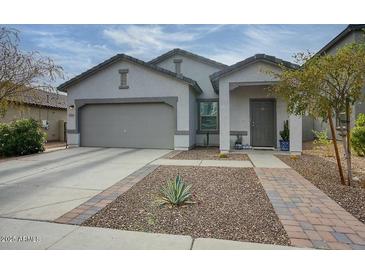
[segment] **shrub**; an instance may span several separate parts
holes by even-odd
[[[364,114],[360,114],[357,119],[355,123],[356,126],[352,129],[351,134],[351,144],[354,150],[358,156],[365,156],[365,116]]]
[[[228,154],[226,153],[221,153],[223,152],[219,153],[219,158],[228,158]]]
[[[355,122],[355,126],[358,127],[365,127],[365,114],[362,113],[358,115],[356,120]]]
[[[40,124],[36,121],[32,119],[21,119],[12,122],[8,124],[0,124],[0,155],[9,156],[15,156],[31,154],[40,152],[44,150],[44,144],[46,140],[46,134],[42,132]]]
[[[283,141],[287,142],[288,141],[289,141],[290,132],[289,131],[289,127],[288,120],[284,121],[284,126],[283,131],[280,131],[280,135]]]
[[[361,127],[354,127],[352,130],[351,139],[351,143],[354,150],[358,156],[365,156],[365,126]]]
[[[333,152],[331,148],[331,140],[328,139],[327,130],[320,131],[316,131],[314,130],[311,132],[313,132],[315,136],[315,140],[313,142],[314,145],[318,147],[324,147],[325,149],[325,156],[329,157],[333,157]]]
[[[313,130],[312,132],[313,132],[315,136],[315,140],[314,140],[313,144],[318,145],[324,145],[326,146],[331,144],[331,142],[328,138],[327,131],[325,130],[321,131],[317,131]]]
[[[167,185],[162,187],[160,191],[161,196],[159,200],[161,205],[168,204],[176,206],[182,205],[188,203],[192,203],[191,198],[191,185],[188,185],[183,182],[181,176],[177,175],[175,179],[175,180],[170,181]]]

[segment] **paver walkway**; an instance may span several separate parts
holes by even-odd
[[[274,208],[288,235],[293,246],[326,249],[365,249],[365,225],[359,221],[311,183],[291,168],[254,168]]]

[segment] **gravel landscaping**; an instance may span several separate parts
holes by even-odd
[[[227,158],[219,158],[219,154],[220,152],[218,148],[214,147],[198,147],[191,150],[186,151],[182,151],[178,154],[171,158],[173,159],[190,160],[242,160],[249,161],[249,157],[245,154],[237,153],[229,153]]]
[[[195,238],[204,237],[261,243],[285,245],[289,245],[289,240],[284,229],[275,213],[269,200],[253,169],[248,168],[194,167],[160,166],[154,171],[98,213],[87,220],[83,225],[137,231],[189,235]],[[174,179],[177,174],[181,175],[184,181],[192,185],[193,200],[195,204],[185,206],[170,208],[166,206],[160,207],[155,201],[162,185],[166,184],[167,180]]]
[[[304,142],[303,145],[303,154],[308,155],[313,155],[321,157],[326,160],[331,162],[336,163],[335,155],[332,143],[329,147],[329,149],[324,146],[318,146],[313,145],[313,142]],[[352,169],[354,173],[354,176],[358,178],[361,183],[365,186],[365,157],[359,157],[353,152],[351,157],[352,161]],[[346,160],[344,156],[344,151],[342,141],[339,141],[338,144],[339,151],[343,167],[346,168]]]
[[[321,156],[306,154],[304,154],[296,159],[289,156],[279,155],[276,156],[294,169],[335,201],[351,214],[365,224],[365,189],[359,186],[355,187],[352,187],[341,185],[336,163],[331,160],[328,160]]]

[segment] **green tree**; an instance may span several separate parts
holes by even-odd
[[[346,112],[346,144],[344,147],[346,151],[348,172],[348,184],[351,184],[351,154],[350,131],[350,117],[351,107],[362,98],[362,90],[365,80],[365,43],[353,43],[340,48],[334,55],[313,55],[309,53],[300,53],[295,56],[297,61],[301,66],[297,69],[290,69],[283,66],[281,74],[275,74],[279,81],[277,84],[272,87],[272,91],[285,99],[288,105],[288,112],[297,115],[303,115],[308,114],[313,117],[322,119],[328,122],[330,126],[341,182],[345,184],[340,158],[337,145],[335,128],[333,124],[333,116],[339,117],[340,113]]]
[[[57,66],[51,58],[42,56],[37,52],[25,52],[19,49],[19,44],[20,40],[18,31],[12,28],[0,27],[0,114],[4,115],[7,109],[9,103],[13,102],[22,97],[26,94],[33,97],[35,93],[28,93],[37,89],[48,90],[54,91],[52,83],[58,78],[63,78],[63,67]]]

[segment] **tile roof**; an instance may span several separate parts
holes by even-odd
[[[67,92],[67,88],[89,77],[99,71],[110,65],[120,61],[125,60],[141,65],[148,68],[166,75],[173,78],[187,83],[193,87],[197,91],[200,93],[203,92],[195,80],[189,78],[182,75],[177,74],[173,72],[159,67],[155,65],[151,64],[130,56],[123,54],[118,54],[97,65],[75,77],[71,79],[56,88],[61,91]]]
[[[365,24],[350,24],[340,33],[328,43],[321,49],[318,51],[316,55],[319,55],[324,54],[337,43],[344,38],[350,33],[354,31],[358,31],[364,29],[365,29]]]
[[[9,98],[9,101],[25,104],[32,105],[48,107],[53,108],[66,109],[67,107],[67,101],[66,103],[67,96],[58,92],[50,92],[42,90],[36,89],[38,90],[33,90],[18,94],[12,98]]]
[[[290,62],[277,58],[274,56],[263,54],[257,54],[255,55],[250,57],[225,68],[221,70],[210,75],[210,78],[215,91],[217,92],[218,90],[218,79],[233,72],[237,71],[255,62],[259,61],[263,61],[278,65],[283,65],[287,67],[295,69],[300,67],[299,66]]]
[[[185,56],[199,61],[203,63],[209,64],[215,66],[219,68],[223,68],[228,67],[228,66],[224,64],[207,58],[197,54],[181,49],[177,48],[176,48],[172,50],[165,53],[158,57],[157,57],[150,61],[148,63],[156,65],[157,64],[176,54],[179,55]]]

